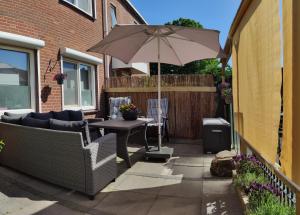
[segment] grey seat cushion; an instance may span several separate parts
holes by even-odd
[[[58,120],[69,121],[70,121],[70,117],[69,112],[68,110],[63,110],[65,111],[55,112],[53,110],[52,114],[53,112],[53,118]]]
[[[6,123],[15,124],[21,125],[22,123],[22,117],[20,116],[12,116],[2,115],[1,117],[1,121]]]
[[[81,132],[83,137],[84,144],[87,145],[91,142],[90,137],[88,125],[87,121],[81,120],[83,121],[66,121],[54,119],[50,119],[50,129],[57,130],[66,131]]]
[[[26,117],[22,119],[22,125],[31,127],[44,128],[48,129],[49,127],[49,121],[47,118],[46,120],[38,119],[31,117]]]
[[[53,114],[52,112],[42,113],[32,112],[31,114],[31,118],[32,117],[36,119],[45,120],[50,120],[48,119],[53,118]]]

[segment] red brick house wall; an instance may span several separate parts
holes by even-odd
[[[41,111],[46,112],[51,110],[58,111],[62,109],[62,87],[53,80],[53,76],[61,70],[59,48],[67,47],[103,59],[102,55],[90,52],[86,52],[87,49],[94,45],[102,39],[104,34],[103,29],[102,0],[96,0],[96,19],[94,19],[74,7],[59,0],[6,0],[0,2],[0,31],[2,31],[27,36],[45,41],[45,47],[40,49],[40,91],[46,86],[51,86],[51,93],[45,102],[41,102]],[[102,90],[104,83],[104,67],[101,63],[96,69],[96,98],[97,110],[101,112],[103,106],[102,101]],[[132,23],[133,16],[128,8],[124,6],[121,0],[111,0],[117,8],[117,14],[124,23]],[[58,60],[55,70],[51,73],[46,75],[44,81],[44,77],[48,64],[51,59],[54,61]],[[110,20],[110,13],[108,9],[108,20]],[[38,104],[40,99],[35,102]]]

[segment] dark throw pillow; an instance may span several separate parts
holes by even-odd
[[[77,111],[69,110],[69,113],[70,121],[82,121],[84,118],[83,112],[81,110]]]
[[[65,110],[64,111],[56,112],[52,112],[53,114],[53,118],[59,120],[66,121],[70,121],[69,111]]]
[[[91,142],[90,137],[87,121],[81,120],[83,121],[66,121],[54,119],[50,119],[50,129],[57,130],[66,131],[81,132],[83,137],[84,144],[85,146],[89,144]]]
[[[36,119],[32,117],[24,117],[22,121],[22,125],[31,127],[42,128],[49,128],[49,120],[46,120]]]
[[[33,112],[31,113],[31,117],[32,117],[36,119],[44,120],[48,120],[52,118],[53,118],[53,114],[52,112],[44,113],[40,113]]]
[[[1,117],[1,121],[6,123],[15,124],[21,125],[22,123],[22,118],[20,115],[19,117],[13,116],[2,115]]]

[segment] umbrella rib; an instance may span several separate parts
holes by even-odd
[[[168,36],[168,37],[181,40],[185,41],[189,41],[195,43],[199,45],[201,45],[209,49],[213,49],[210,47],[206,46],[206,45],[193,40],[184,38],[181,38],[173,36]]]
[[[182,66],[183,65],[184,65],[181,61],[177,53],[174,49],[167,37],[165,37],[161,39],[165,42],[165,43],[168,47],[169,45],[169,49],[170,47],[171,49]]]

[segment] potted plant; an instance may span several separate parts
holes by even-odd
[[[230,88],[226,88],[222,90],[222,96],[225,101],[226,104],[231,104],[232,102],[232,89]]]
[[[64,82],[64,81],[67,77],[67,75],[62,73],[58,73],[54,76],[53,80],[56,80],[58,85],[62,85]]]
[[[138,117],[138,111],[137,107],[134,104],[130,103],[132,104],[127,104],[121,105],[119,109],[122,114],[124,120],[132,121],[137,119]]]

